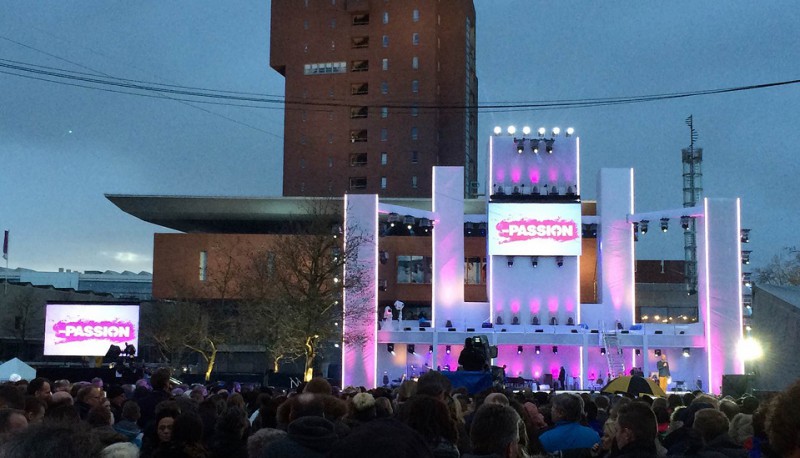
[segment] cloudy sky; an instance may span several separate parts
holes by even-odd
[[[281,97],[284,80],[269,67],[269,0],[111,1],[44,0],[39,2],[4,0],[0,7],[0,229],[11,229],[10,266],[52,271],[60,267],[82,270],[152,270],[152,233],[167,231],[123,213],[106,199],[103,193],[244,196],[275,196],[281,191],[282,115],[280,104],[249,108],[181,102],[166,96],[143,97],[97,89],[96,85],[72,79],[52,84],[42,72],[79,72],[84,77],[98,76]],[[533,102],[680,93],[800,80],[800,10],[793,1],[705,0],[659,2],[621,1],[476,0],[480,103]],[[709,197],[741,197],[744,226],[752,228],[753,262],[759,266],[787,246],[800,246],[795,228],[800,224],[800,158],[800,83],[768,88],[636,104],[542,110],[483,110],[479,118],[482,150],[494,125],[573,126],[580,137],[583,198],[595,198],[596,172],[601,167],[634,167],[637,188],[636,207],[641,212],[682,206],[681,148],[688,145],[689,132],[683,120],[692,113],[704,153],[704,194]],[[683,258],[680,231],[649,234],[637,244],[639,258]],[[38,74],[14,68],[37,68]]]

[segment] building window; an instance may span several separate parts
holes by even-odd
[[[465,284],[486,284],[486,259],[479,257],[470,257],[465,259]]]
[[[418,181],[417,176],[412,176],[411,185],[412,183],[412,188],[416,189],[418,186]]]
[[[369,92],[369,84],[367,83],[353,83],[355,84],[351,84],[351,95],[367,95]]]
[[[418,93],[419,91],[419,81],[417,80],[413,80],[411,86],[412,93]]]
[[[417,69],[419,68],[419,60],[417,56],[413,56],[412,59],[412,69],[416,70]]]
[[[416,164],[417,163],[419,162],[419,155],[417,150],[411,152],[411,162]]]
[[[336,19],[331,19],[330,23],[330,27],[331,29],[335,29],[336,27]]]
[[[388,86],[388,82],[385,81],[381,83],[381,93],[385,95],[388,94],[389,90]]]
[[[365,72],[369,70],[369,61],[367,60],[353,60],[355,61],[351,61],[351,72]]]
[[[386,189],[387,187],[387,177],[383,176],[380,181],[380,188],[382,189]]]
[[[335,50],[335,41],[332,40],[330,46],[331,50]]]
[[[418,22],[420,18],[420,13],[418,9],[414,9],[412,12],[412,21],[414,22]]]
[[[382,38],[382,46],[385,48],[389,46],[389,39],[388,35],[383,35]]]
[[[384,142],[388,141],[388,129],[386,128],[382,128],[380,138],[381,136],[381,141]]]
[[[389,67],[389,60],[388,58],[384,58],[383,60],[382,58],[382,70],[384,71],[388,71]]]
[[[419,112],[419,109],[417,105],[415,103],[411,108],[411,112],[410,112],[412,117],[417,117]]]
[[[350,106],[350,118],[355,119],[368,118],[368,110],[369,110],[368,106]]]
[[[385,106],[381,108],[381,118],[387,118],[389,113],[389,111],[388,107],[385,107]]]
[[[369,37],[367,36],[359,36],[357,37],[352,37],[351,40],[351,48],[355,49],[368,48],[369,46]]]
[[[350,130],[350,137],[351,143],[368,142],[368,131],[365,129],[361,129],[359,130]]]
[[[207,251],[200,251],[199,258],[199,281],[207,281]]]
[[[352,25],[356,26],[369,25],[370,15],[367,13],[363,14],[356,14],[352,16]]]
[[[354,153],[349,156],[350,167],[362,167],[367,166],[368,162],[368,157],[367,153]]]
[[[346,62],[336,62],[314,63],[304,65],[304,74],[308,75],[335,74],[336,73],[345,73],[347,65]]]
[[[381,152],[381,165],[387,165],[388,163],[388,153],[386,152]]]
[[[328,143],[331,144],[333,143],[334,139],[334,134],[330,133],[328,136]]]
[[[418,128],[416,127],[412,127],[411,130],[411,139],[415,141],[419,139]]]
[[[367,177],[349,177],[349,190],[362,190],[366,189],[367,185]]]
[[[388,24],[389,22],[389,14],[388,12],[384,12],[383,14],[383,18],[382,20],[383,24]]]
[[[401,255],[397,255],[397,283],[407,284],[411,283],[422,284],[427,284],[431,283],[432,262],[432,258],[427,256]]]
[[[413,33],[412,36],[412,45],[419,45],[420,40],[419,33]]]
[[[304,29],[307,30],[309,29],[309,24],[308,20],[304,20]]]
[[[333,158],[329,156],[328,159],[328,166],[329,168],[333,168],[334,162]]]

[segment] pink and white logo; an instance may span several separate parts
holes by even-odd
[[[520,219],[503,219],[496,224],[496,228],[500,244],[533,240],[551,240],[559,242],[565,242],[577,239],[580,235],[577,225],[575,221],[558,218],[541,220],[535,219],[522,218]]]
[[[53,329],[56,339],[54,343],[59,344],[92,340],[101,340],[120,343],[129,342],[136,339],[135,325],[131,322],[118,320],[110,321],[77,320],[72,321],[61,320],[53,325]]]

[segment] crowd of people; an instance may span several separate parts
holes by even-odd
[[[656,397],[593,393],[507,391],[497,387],[472,396],[463,388],[453,388],[447,378],[434,370],[394,388],[335,387],[318,377],[290,392],[278,389],[214,385],[174,386],[168,369],[163,368],[135,384],[105,386],[100,379],[84,382],[52,381],[43,378],[0,384],[0,457],[134,457],[247,458],[362,457],[521,458],[537,456],[552,457],[800,457],[800,380],[770,399],[717,397],[699,392]]]

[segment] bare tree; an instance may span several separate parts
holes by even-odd
[[[30,288],[26,288],[25,291],[17,295],[14,299],[9,302],[10,311],[14,319],[13,326],[10,326],[12,334],[18,339],[18,354],[21,359],[25,359],[27,355],[27,340],[31,333],[31,329],[40,329],[44,327],[43,304],[35,299],[33,292]]]
[[[248,321],[263,329],[265,341],[274,362],[301,354],[305,359],[304,377],[307,381],[312,377],[314,365],[321,343],[328,341],[343,342],[347,345],[363,345],[367,336],[358,337],[353,333],[342,335],[342,320],[358,321],[369,315],[372,307],[368,302],[362,307],[348,307],[347,316],[343,312],[343,294],[358,296],[368,287],[358,260],[359,247],[368,241],[355,227],[350,230],[347,245],[343,242],[341,222],[342,212],[337,200],[308,201],[303,215],[298,215],[290,234],[277,236],[269,247],[252,257],[252,265],[244,270],[243,295],[252,306],[247,313]]]
[[[755,282],[781,286],[796,286],[800,285],[800,251],[792,247],[786,247],[783,251],[787,254],[786,255],[780,254],[773,256],[772,260],[764,267],[755,269]]]
[[[180,296],[174,300],[156,302],[144,317],[145,323],[146,335],[156,346],[163,358],[174,364],[182,359],[185,350],[198,354],[205,362],[205,380],[210,380],[217,358],[220,346],[235,340],[237,335],[238,303],[231,298],[236,296],[238,287],[234,281],[240,272],[234,253],[216,250],[222,261],[219,268],[210,272],[205,284],[206,290],[184,286],[175,287]]]

